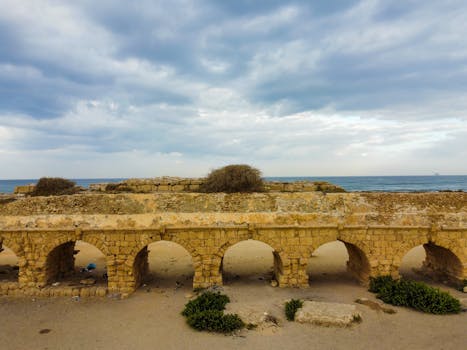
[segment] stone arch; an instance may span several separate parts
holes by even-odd
[[[8,245],[4,244],[4,242],[0,237],[0,283],[7,281],[11,282],[15,282],[19,281],[19,274],[20,258],[13,248],[12,250]]]
[[[447,248],[436,244],[431,241],[423,245],[426,253],[426,258],[422,267],[425,272],[437,280],[444,281],[457,286],[463,284],[464,274],[464,268],[459,252],[456,248]]]
[[[456,286],[461,285],[463,280],[465,277],[465,269],[462,261],[463,255],[463,249],[457,245],[454,246],[455,242],[451,245],[446,245],[435,240],[424,240],[420,242],[420,244],[404,245],[401,246],[396,255],[393,262],[396,277],[400,277],[399,270],[403,258],[415,248],[419,246],[423,246],[426,255],[419,272],[426,276],[427,276],[436,281],[443,281]]]
[[[371,269],[369,261],[367,255],[364,250],[355,244],[344,241],[342,241],[347,249],[349,255],[349,259],[347,263],[347,269],[360,283],[364,284],[368,282],[371,273]]]
[[[284,273],[284,267],[289,265],[288,262],[288,258],[285,253],[281,246],[274,244],[274,242],[267,242],[267,240],[262,239],[258,239],[259,237],[252,236],[254,238],[238,239],[224,243],[220,248],[217,255],[219,258],[218,269],[219,267],[219,275],[222,282],[223,278],[223,274],[224,258],[227,251],[235,246],[244,242],[252,241],[257,242],[269,247],[272,251],[273,263],[273,279],[277,280],[280,284],[284,281],[283,277]]]
[[[344,257],[348,259],[345,264],[347,272],[356,280],[360,283],[365,284],[368,282],[371,271],[369,260],[366,252],[355,243],[350,243],[349,241],[345,241],[341,239],[326,239],[321,241],[314,247],[313,252],[315,252],[321,248],[328,248],[331,244],[340,242],[345,248],[347,254],[348,255]],[[337,252],[329,252],[329,254],[334,254]]]
[[[69,278],[75,276],[75,256],[78,252],[76,251],[75,246],[78,241],[89,244],[104,257],[105,264],[108,265],[108,256],[100,248],[93,244],[94,240],[80,239],[76,239],[77,237],[69,238],[63,238],[59,240],[59,244],[50,249],[46,255],[43,270],[43,284],[47,285],[57,281]],[[96,277],[97,280],[107,280],[101,275]],[[99,246],[104,247],[98,240],[97,242]],[[88,276],[78,276],[78,278],[83,277],[90,277]]]
[[[191,258],[193,267],[196,274],[196,270],[201,264],[201,258],[197,252],[189,243],[184,240],[174,239],[158,239],[154,240],[146,240],[138,247],[139,251],[132,255],[132,257],[128,264],[129,265],[131,264],[133,280],[132,282],[134,290],[142,284],[143,278],[147,275],[149,271],[148,254],[148,246],[153,243],[165,242],[169,242],[177,245],[185,250],[187,254],[189,254]],[[144,246],[140,246],[144,243]]]
[[[403,259],[406,254],[414,248],[428,243],[428,239],[425,235],[421,237],[412,237],[401,242],[395,247],[393,256],[391,258],[391,267],[390,274],[395,278],[399,278],[399,269]]]
[[[99,250],[107,257],[110,255],[108,246],[105,241],[102,237],[102,235],[97,234],[85,234],[80,237],[76,239],[78,240],[90,244],[97,248]]]
[[[3,245],[6,246],[13,251],[18,258],[18,260],[19,260],[24,257],[23,250],[22,246],[24,246],[18,242],[10,237],[9,235],[3,236],[5,237],[0,236],[0,249]]]
[[[400,277],[408,279],[415,280],[420,279],[424,273],[423,268],[423,263],[426,259],[426,252],[424,247],[424,243],[416,246],[409,249],[404,250],[404,253],[401,258],[400,262],[396,265],[398,273],[396,277],[398,278]]]

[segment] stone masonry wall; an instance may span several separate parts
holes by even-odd
[[[189,178],[167,177],[162,178],[140,179],[130,179],[117,183],[99,183],[90,185],[89,190],[95,192],[121,193],[122,192],[143,193],[166,192],[198,192],[204,181],[204,178]],[[309,181],[286,182],[274,181],[265,181],[265,192],[307,192],[311,191],[334,192],[345,192],[341,187],[322,181],[313,182]],[[14,191],[15,194],[29,195],[36,189],[34,183],[29,185],[17,186]]]
[[[147,246],[152,242],[169,241],[179,244],[192,256],[194,270],[193,288],[222,285],[222,260],[227,250],[237,243],[247,240],[257,240],[267,244],[274,250],[275,278],[281,287],[306,287],[314,283],[309,280],[306,268],[312,253],[323,244],[338,240],[344,242],[349,254],[348,270],[358,280],[365,283],[369,277],[389,274],[396,277],[403,257],[414,247],[424,245],[428,255],[424,265],[426,271],[457,284],[467,277],[467,198],[465,194],[349,194],[286,193],[245,195],[205,194],[160,194],[81,195],[52,197],[26,198],[0,205],[0,246],[4,245],[14,251],[18,258],[18,282],[0,282],[0,294],[54,296],[62,295],[97,296],[113,293],[126,297],[138,287],[147,271]],[[92,244],[105,255],[108,275],[107,286],[78,286],[54,285],[74,269],[74,242],[79,240]]]

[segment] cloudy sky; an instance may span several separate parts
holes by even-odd
[[[33,178],[42,176],[85,177],[149,177],[163,175],[204,176],[210,169],[230,163],[249,163],[261,169],[266,176],[335,175],[370,175],[467,174],[467,2],[463,0],[351,1],[299,1],[227,0],[223,1],[181,0],[156,1],[92,0],[63,1],[41,0],[0,0],[0,179]]]

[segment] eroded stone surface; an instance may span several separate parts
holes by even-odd
[[[298,309],[295,315],[295,321],[302,323],[310,323],[328,326],[347,326],[354,322],[361,320],[361,315],[356,306],[356,305],[325,302],[308,301],[304,301],[302,308]]]

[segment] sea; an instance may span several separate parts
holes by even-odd
[[[467,175],[432,175],[428,176],[339,176],[321,177],[317,176],[289,177],[265,177],[265,180],[290,182],[307,180],[312,181],[326,181],[338,185],[351,192],[358,191],[409,192],[448,191],[467,191]],[[20,180],[0,180],[0,193],[12,193],[16,186],[36,183],[38,179],[22,179]],[[94,183],[110,183],[125,180],[124,178],[97,178],[93,179],[73,179],[78,185],[87,188]]]

